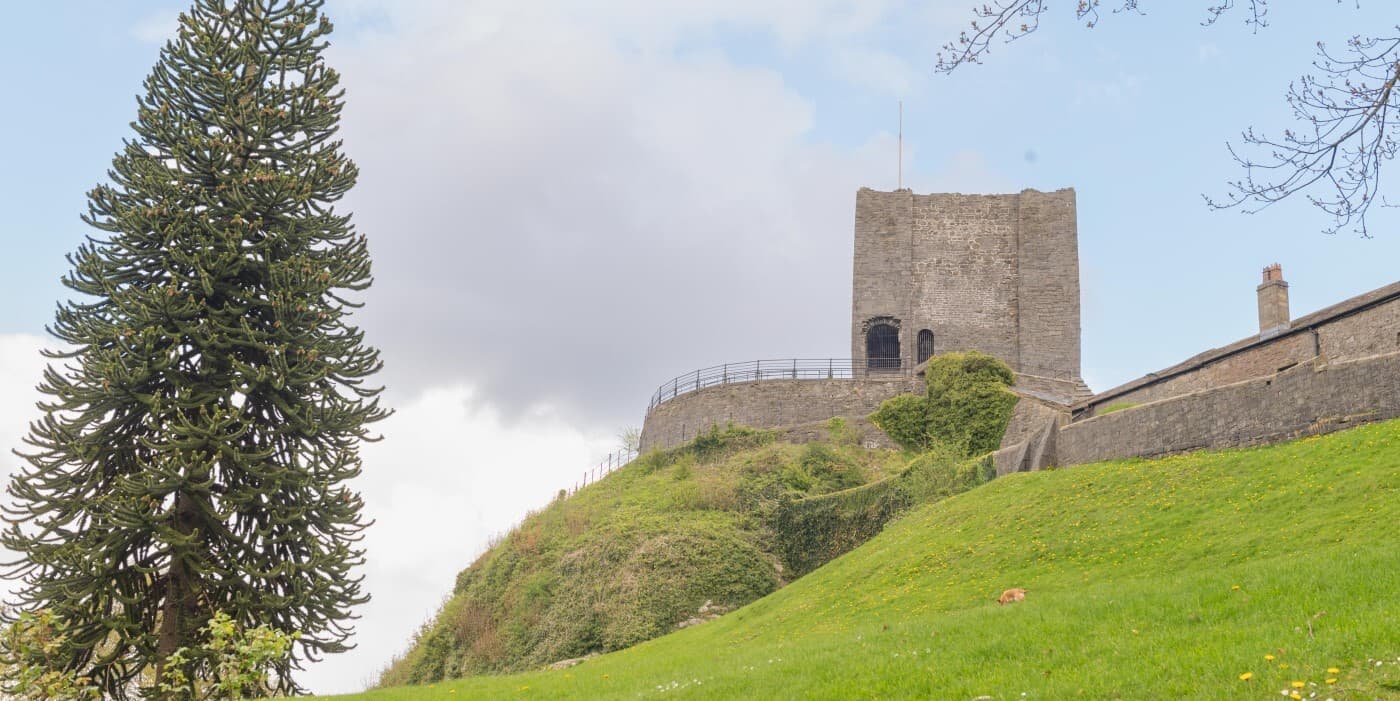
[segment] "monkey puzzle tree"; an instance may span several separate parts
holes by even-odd
[[[132,137],[114,159],[108,183],[91,190],[85,221],[98,231],[72,255],[64,283],[82,298],[59,306],[51,333],[68,345],[47,355],[64,361],[44,372],[42,416],[29,430],[26,467],[12,479],[3,544],[20,554],[9,574],[24,581],[17,597],[21,610],[47,609],[69,624],[59,667],[91,678],[110,697],[125,698],[141,685],[149,694],[175,650],[194,647],[216,612],[227,613],[237,625],[299,633],[298,658],[346,650],[351,607],[367,600],[352,569],[361,562],[362,501],[345,483],[360,473],[359,442],[368,438],[366,425],[387,415],[366,379],[380,368],[378,354],[349,321],[353,294],[371,283],[367,242],[333,206],[352,186],[358,173],[334,139],[343,102],[338,76],[321,58],[332,26],[320,11],[323,0],[196,0],[145,82]],[[176,657],[185,678],[217,676],[214,664]],[[279,691],[296,691],[293,657],[276,669]]]

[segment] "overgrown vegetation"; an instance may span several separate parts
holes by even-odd
[[[350,697],[358,701],[530,698],[627,699],[683,694],[687,698],[994,698],[999,699],[1274,698],[1392,699],[1400,689],[1400,566],[1400,541],[1390,535],[1400,518],[1400,420],[1275,446],[1078,466],[1070,469],[1009,475],[968,493],[912,510],[868,543],[784,588],[721,619],[560,671],[464,679],[429,686],[386,689]],[[1023,603],[998,607],[995,597],[1010,586],[1029,591]]]
[[[197,644],[174,651],[158,677],[151,666],[134,671],[132,686],[144,685],[154,678],[153,686],[161,698],[183,701],[219,701],[278,695],[275,670],[287,666],[296,634],[287,634],[262,625],[248,630],[220,611],[201,630],[205,638]],[[20,613],[0,636],[0,694],[15,701],[98,701],[104,695],[91,677],[64,667],[72,652],[71,624],[49,609]]]
[[[1014,374],[1001,360],[976,352],[942,354],[931,359],[925,369],[926,394],[922,396],[907,394],[888,399],[869,418],[897,443],[908,450],[922,451],[936,445],[968,457],[993,451],[998,448],[1018,398],[1008,387],[1014,383]]]
[[[791,576],[801,576],[864,543],[879,533],[889,521],[913,506],[960,493],[989,481],[996,475],[989,456],[967,459],[949,449],[932,449],[914,459],[903,473],[874,483],[825,495],[781,502],[775,518],[777,552]]]
[[[432,622],[423,628],[408,653],[382,674],[382,684],[420,683],[469,674],[523,670],[566,659],[623,648],[666,633],[696,614],[707,601],[718,611],[737,608],[775,590],[791,578],[777,558],[773,523],[778,506],[788,500],[845,490],[901,472],[908,458],[895,451],[868,451],[856,445],[853,432],[841,421],[831,422],[829,442],[798,445],[775,443],[772,433],[740,427],[709,431],[683,447],[648,454],[595,484],[532,515],[458,576],[452,597]]]

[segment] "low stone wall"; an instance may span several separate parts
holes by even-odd
[[[865,417],[845,417],[849,434],[860,445],[868,449],[899,449],[898,445]],[[832,438],[828,419],[787,427],[778,427],[777,441],[786,443],[801,444],[830,441]]]
[[[1215,449],[1272,443],[1308,435],[1325,433],[1367,422],[1400,417],[1400,352],[1326,364],[1319,359],[1309,360],[1272,375],[1156,401],[1071,423],[1059,431],[1051,464],[1065,466],[1126,457],[1144,457],[1202,449]]]
[[[712,426],[724,426],[730,423],[758,428],[790,427],[825,420],[835,416],[851,418],[864,417],[876,410],[882,401],[901,393],[923,391],[922,378],[900,376],[894,378],[765,380],[718,385],[701,389],[669,400],[652,409],[645,419],[640,445],[642,451],[673,447],[689,440]]]
[[[1061,406],[1024,394],[1014,408],[1001,442],[1000,447],[1003,448],[1022,443],[1032,438],[1043,429],[1047,421],[1053,421],[1060,416],[1068,417],[1068,407]],[[1019,385],[1012,390],[1018,391]]]
[[[1068,422],[1069,412],[1067,407],[1040,399],[1025,392],[1018,384],[1015,390],[1023,396],[1014,409],[999,450],[993,453],[992,461],[998,476],[1020,471],[1037,470],[1053,463],[1056,440],[1060,427]]]

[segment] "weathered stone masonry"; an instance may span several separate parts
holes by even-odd
[[[907,189],[884,193],[862,188],[857,195],[853,265],[852,356],[858,363],[866,361],[871,324],[887,323],[898,329],[900,366],[908,368],[918,363],[919,332],[931,332],[933,353],[976,350],[998,357],[1019,373],[1082,384],[1080,377],[1080,304],[1075,198],[1072,188],[1046,193],[1030,190],[1008,195],[914,194]]]
[[[1281,270],[1275,265],[1265,269],[1265,283],[1260,285],[1260,334],[1198,355],[1186,361],[1109,390],[1074,406],[1071,414],[1046,415],[1044,405],[1021,401],[1011,424],[1022,428],[1008,432],[995,458],[999,474],[1133,456],[1153,456],[1207,448],[1216,449],[1269,443],[1351,427],[1360,422],[1400,418],[1400,283],[1389,285],[1290,321]],[[1043,428],[1037,432],[1025,427],[1038,423]]]
[[[899,393],[918,391],[921,379],[902,376],[860,379],[771,379],[713,386],[688,393],[658,405],[647,415],[641,438],[641,450],[670,447],[681,444],[713,426],[739,425],[763,428],[788,427],[825,420],[832,417],[863,418],[877,409],[882,401]]]
[[[999,474],[1123,457],[1261,444],[1400,416],[1400,283],[1392,284],[1296,319],[1289,319],[1288,286],[1277,263],[1266,268],[1258,289],[1260,333],[1093,396],[1080,379],[1079,293],[1074,191],[1024,192],[1013,195],[915,195],[909,191],[883,192],[861,189],[856,205],[851,346],[857,379],[763,380],[701,388],[657,405],[646,416],[642,449],[674,447],[712,426],[729,424],[788,429],[792,437],[821,437],[821,422],[836,415],[859,420],[895,393],[922,391],[922,379],[915,374],[923,354],[975,349],[1001,358],[1016,371],[1019,401],[995,461]],[[867,365],[867,349],[891,354]]]
[[[790,427],[838,416],[857,419],[874,411],[883,400],[903,392],[923,392],[922,382],[912,371],[919,362],[920,331],[931,337],[931,353],[977,350],[1000,358],[1018,372],[1018,384],[1028,396],[1065,405],[1090,393],[1080,377],[1080,325],[1075,194],[1069,189],[1046,193],[1029,190],[1009,195],[913,194],[909,189],[883,193],[863,188],[857,193],[853,260],[852,357],[858,378],[837,380],[771,380],[706,387],[662,402],[649,411],[643,426],[642,449],[676,446],[714,425],[736,424],[764,428]],[[875,325],[896,337],[898,357],[866,374],[868,336]]]
[[[1076,408],[1076,415],[1086,418],[1107,407],[1117,404],[1149,402],[1272,374],[1314,358],[1327,362],[1355,359],[1400,350],[1400,283],[1394,283],[1282,324],[1277,321],[1278,311],[1271,311],[1267,317],[1261,315],[1261,334],[1201,353],[1183,362],[1100,393]],[[1261,298],[1261,307],[1279,304],[1274,300]],[[1282,318],[1288,319],[1285,305]]]
[[[1183,395],[1072,423],[1058,431],[1055,460],[1062,466],[1128,457],[1146,457],[1202,449],[1214,449],[1264,444],[1348,428],[1362,423],[1400,417],[1400,352],[1354,360],[1328,363],[1310,360],[1273,375]]]

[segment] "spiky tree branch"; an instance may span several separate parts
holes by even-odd
[[[66,345],[43,375],[41,417],[29,427],[27,465],[10,483],[3,543],[21,556],[7,574],[21,579],[20,610],[50,609],[71,625],[64,667],[92,678],[110,698],[127,698],[133,686],[150,686],[175,650],[198,645],[201,629],[216,611],[228,613],[238,625],[299,633],[299,655],[275,670],[280,692],[297,692],[290,672],[303,660],[347,649],[351,607],[367,600],[352,569],[362,562],[360,499],[346,484],[360,472],[359,443],[370,438],[366,425],[387,415],[365,380],[380,368],[378,355],[348,318],[356,304],[345,296],[370,286],[367,242],[334,206],[355,182],[357,172],[334,138],[344,98],[338,75],[320,58],[332,25],[319,11],[323,0],[196,0],[145,82],[132,137],[114,159],[107,183],[92,189],[85,221],[98,231],[72,255],[64,284],[83,298],[60,305],[50,332]],[[187,677],[209,668],[194,660]]]

